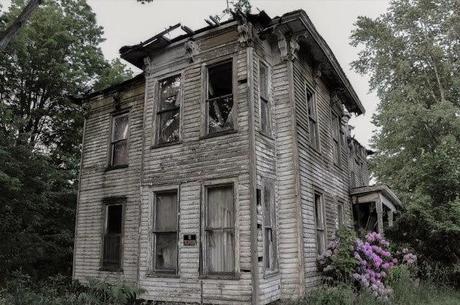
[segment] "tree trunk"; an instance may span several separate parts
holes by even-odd
[[[0,50],[5,49],[11,40],[15,37],[18,32],[27,21],[30,17],[34,10],[41,4],[42,0],[30,0],[28,4],[24,8],[18,17],[14,21],[5,31],[6,32],[1,33],[0,40]]]

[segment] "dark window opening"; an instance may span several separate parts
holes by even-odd
[[[207,107],[207,130],[209,134],[217,133],[234,129],[234,117],[235,115],[234,110],[233,91],[232,62],[229,61],[208,67],[208,83],[206,107]]]
[[[262,132],[269,135],[271,132],[270,116],[269,93],[269,82],[268,67],[264,64],[260,62],[259,69],[259,79],[260,101],[260,112],[261,128]]]
[[[332,129],[333,149],[333,158],[334,162],[337,166],[341,164],[341,157],[340,136],[340,123],[339,116],[333,112],[332,117]]]
[[[181,79],[179,74],[159,81],[159,104],[157,113],[158,125],[158,144],[177,142],[179,139],[180,115],[180,95]]]
[[[309,124],[309,128],[310,140],[311,144],[315,149],[319,150],[319,138],[317,122],[316,101],[314,93],[308,89],[306,89],[306,98],[308,114]]]
[[[264,262],[266,270],[276,270],[278,264],[277,263],[276,230],[276,218],[274,197],[273,188],[271,184],[264,186],[264,236]]]
[[[316,228],[317,251],[318,255],[320,255],[325,251],[326,245],[326,241],[325,222],[323,202],[322,195],[315,192],[314,197],[315,218]]]
[[[119,269],[121,266],[121,247],[123,215],[123,206],[119,204],[117,205],[105,205],[105,224],[104,237],[103,260],[103,268],[112,269]]]

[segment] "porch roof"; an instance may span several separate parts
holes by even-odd
[[[399,210],[403,208],[403,206],[400,200],[388,186],[383,184],[376,184],[378,185],[356,187],[351,189],[350,195],[352,199],[353,204],[358,204],[360,203],[381,201],[385,205],[392,210]]]

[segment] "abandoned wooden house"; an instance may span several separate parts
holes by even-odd
[[[351,113],[364,114],[363,106],[333,54],[304,11],[298,10],[273,19],[263,12],[252,15],[237,14],[226,22],[210,22],[208,27],[196,31],[184,26],[176,25],[140,44],[121,48],[121,57],[144,71],[141,75],[125,82],[85,97],[86,109],[76,227],[73,277],[82,280],[89,277],[129,281],[146,290],[144,297],[157,303],[170,302],[197,304],[266,304],[279,299],[298,297],[320,281],[315,262],[337,229],[344,226],[383,231],[385,225],[391,225],[400,202],[387,186],[370,186],[367,165],[367,150],[351,137],[348,122]],[[182,29],[184,34],[171,38],[166,37],[169,31]]]

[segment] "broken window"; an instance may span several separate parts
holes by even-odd
[[[155,193],[154,214],[154,223],[153,227],[154,241],[154,271],[159,272],[176,273],[177,269],[177,219],[178,215],[177,206],[177,191],[171,191],[159,192]]]
[[[230,274],[234,273],[235,265],[235,224],[234,201],[233,185],[225,185],[223,186],[212,186],[207,188],[206,215],[204,228],[206,249],[205,254],[205,272],[209,274]]]
[[[128,113],[124,113],[113,117],[112,126],[111,149],[111,162],[111,166],[124,165],[128,164]]]
[[[319,142],[318,127],[317,122],[316,101],[315,94],[310,90],[307,87],[306,92],[306,98],[308,114],[309,122],[309,128],[310,140],[311,144],[315,149],[319,150]]]
[[[207,130],[208,134],[212,134],[234,129],[235,111],[233,96],[233,88],[232,65],[232,61],[228,61],[208,67],[208,74],[207,97],[206,103],[207,121]]]
[[[261,129],[263,133],[269,135],[271,131],[270,116],[269,93],[269,84],[268,67],[264,63],[260,62],[259,67],[259,79],[260,101],[260,111]]]
[[[110,204],[105,206],[105,217],[104,236],[103,259],[103,268],[115,270],[121,268],[121,246],[122,232],[123,210],[123,206],[120,204]]]
[[[276,218],[274,197],[273,188],[273,184],[266,184],[264,188],[264,215],[263,213],[264,220],[264,254],[265,270],[276,270],[277,266],[276,227]]]
[[[340,165],[341,161],[340,144],[340,123],[339,116],[335,113],[333,111],[332,116],[332,130],[333,148],[332,146],[333,152],[333,160],[336,165]]]
[[[180,75],[174,75],[176,76],[169,77],[159,81],[159,104],[157,112],[158,127],[157,142],[159,144],[177,142],[179,139],[180,113],[180,97],[181,79]]]
[[[314,197],[315,219],[316,229],[317,251],[318,255],[320,255],[325,251],[326,243],[325,220],[324,214],[323,199],[321,194],[315,192]]]

